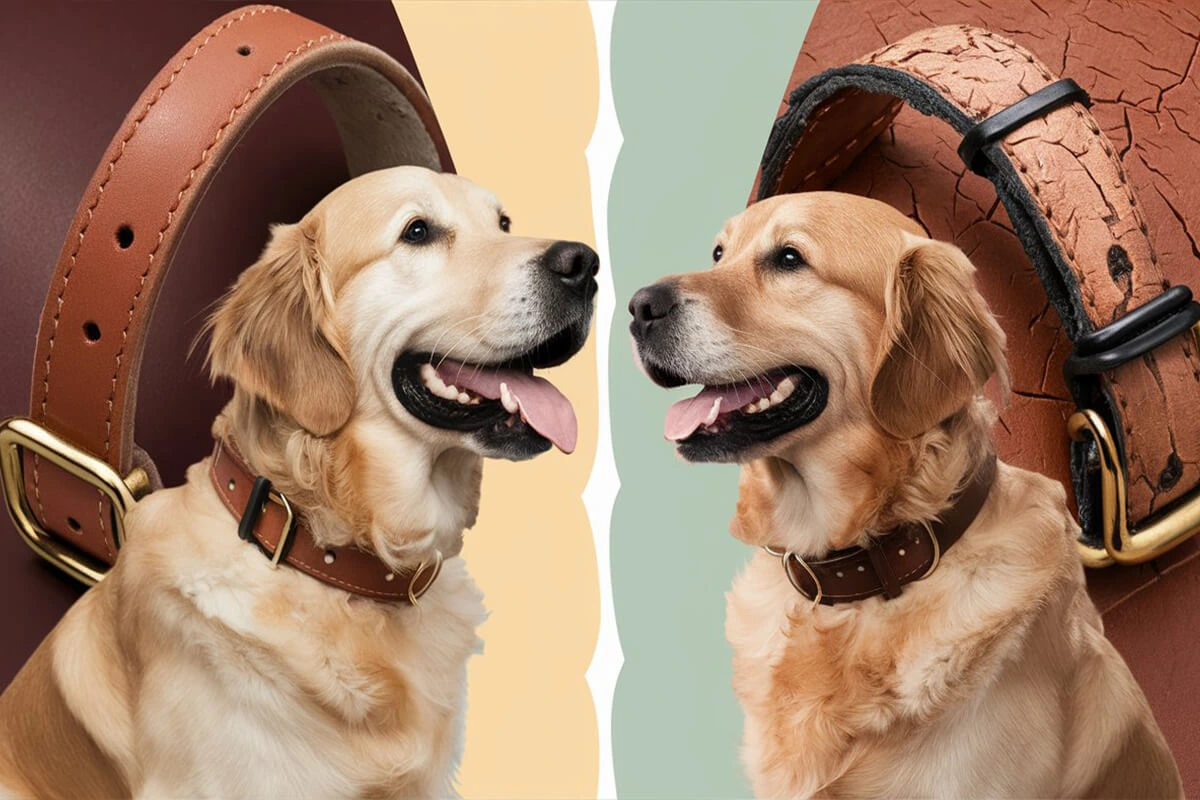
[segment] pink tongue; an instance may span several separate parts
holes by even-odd
[[[719,404],[715,413],[725,413],[737,410],[758,399],[753,391],[744,385],[739,387],[706,387],[698,395],[675,403],[668,409],[664,429],[665,439],[672,441],[680,441],[688,438],[704,424],[711,423],[710,417],[715,417],[713,409],[715,404]]]
[[[438,375],[446,384],[465,388],[492,401],[501,397],[500,383],[505,383],[519,406],[521,418],[565,453],[572,453],[577,443],[577,420],[569,400],[549,381],[520,370],[482,368],[445,359],[436,368]]]

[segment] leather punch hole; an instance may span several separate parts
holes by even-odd
[[[1033,120],[1040,118],[1062,106],[1078,102],[1089,108],[1092,103],[1086,91],[1070,78],[1063,78],[1048,85],[981,121],[966,132],[957,150],[959,156],[971,171],[983,176],[987,159],[982,158],[982,150]]]

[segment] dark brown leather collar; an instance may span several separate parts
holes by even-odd
[[[224,504],[239,523],[239,535],[255,544],[274,565],[284,563],[322,582],[352,593],[376,599],[397,601],[416,605],[419,599],[433,584],[440,572],[442,562],[440,553],[431,561],[421,563],[411,574],[396,573],[375,555],[352,547],[321,548],[315,543],[311,534],[285,496],[271,489],[269,482],[252,471],[231,442],[217,440],[211,460],[209,472],[214,488]]]
[[[965,487],[951,499],[951,506],[928,528],[915,524],[907,524],[883,535],[871,538],[867,547],[856,547],[833,551],[822,560],[807,560],[793,553],[766,547],[767,552],[781,557],[785,572],[796,590],[815,602],[827,605],[856,601],[880,595],[889,600],[901,595],[903,585],[925,578],[936,569],[942,556],[969,528],[986,502],[996,475],[996,456],[991,454],[979,464]]]

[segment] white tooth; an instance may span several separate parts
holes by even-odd
[[[481,402],[479,397],[472,397],[470,401],[471,406],[472,405],[477,405]]]
[[[703,423],[706,426],[710,426],[715,422],[719,415],[723,398],[719,397],[714,400],[714,401],[712,406]]]
[[[509,389],[507,383],[503,382],[500,385],[501,402],[505,410],[511,414],[516,414],[519,409],[519,405]]]
[[[758,412],[757,403],[750,403],[745,409],[745,413],[750,414],[755,414]]]
[[[457,401],[461,404],[469,404],[471,398],[467,393],[463,392],[458,394]]]
[[[428,364],[423,364],[421,370],[421,376],[425,384],[430,391],[436,395],[442,396],[445,389],[445,384],[432,366]]]
[[[780,382],[776,388],[779,393],[785,398],[789,396],[793,391],[795,387],[795,380],[791,377],[787,377]]]
[[[458,395],[458,391],[457,387],[450,385],[451,386],[443,385],[442,390],[438,393],[444,398],[450,400],[456,400]]]
[[[784,396],[781,392],[777,390],[769,396],[769,405],[778,404],[784,400]]]

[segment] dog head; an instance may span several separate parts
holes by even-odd
[[[297,224],[276,226],[262,258],[243,273],[212,317],[211,368],[318,438],[331,435],[357,416],[384,415],[414,437],[436,448],[461,447],[484,456],[523,460],[546,450],[552,443],[569,452],[575,445],[575,418],[568,400],[533,370],[563,363],[584,345],[592,314],[598,259],[592,249],[581,243],[523,238],[510,232],[511,221],[494,195],[464,179],[415,167],[400,167],[366,174],[336,189]]]
[[[837,483],[847,461],[870,473],[892,444],[915,440],[969,405],[992,374],[1003,371],[1004,336],[974,285],[972,264],[956,246],[928,239],[916,223],[881,202],[841,193],[817,192],[775,197],[756,204],[726,223],[715,244],[711,270],[668,277],[636,292],[630,305],[636,353],[646,374],[664,387],[701,383],[705,389],[669,409],[665,433],[686,460],[746,462],[773,455],[809,472],[811,480]]]

